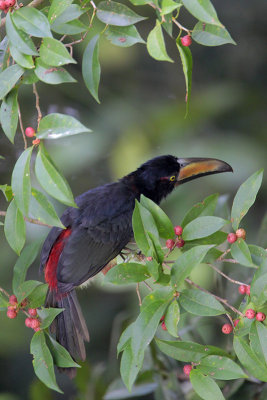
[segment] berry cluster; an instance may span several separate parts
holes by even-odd
[[[181,248],[185,245],[185,241],[182,238],[183,228],[180,226],[178,225],[174,227],[174,231],[177,238],[176,240],[170,239],[169,238],[166,242],[166,247],[171,250],[172,249],[173,249],[175,245],[176,247]]]
[[[237,232],[233,233],[229,233],[227,237],[227,241],[231,244],[235,242],[238,238],[240,238],[244,240],[246,239],[246,231],[242,228],[239,229],[235,231]]]
[[[249,296],[250,294],[250,285],[240,285],[238,289],[239,293],[244,295],[245,294]]]
[[[266,319],[266,315],[262,312],[257,312],[253,309],[247,309],[245,313],[245,315],[248,319],[252,319],[256,318],[257,321],[262,322]],[[233,330],[233,326],[229,323],[222,325],[222,332],[225,334],[230,334]],[[235,327],[237,326],[240,320],[238,319],[237,319],[233,321]]]
[[[16,0],[0,0],[0,10],[5,11],[3,12],[8,13],[9,9],[15,6],[16,2]]]
[[[9,298],[9,305],[7,311],[7,317],[11,319],[12,319],[16,318],[18,313],[20,309],[24,309],[27,305],[27,301],[25,298],[19,305],[17,299],[16,295],[11,295]],[[38,319],[37,310],[36,308],[30,308],[27,310],[27,314],[31,317],[27,317],[25,321],[25,325],[31,328],[35,330],[33,331],[38,331],[41,329],[40,326],[40,320]]]

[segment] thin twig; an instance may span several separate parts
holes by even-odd
[[[27,143],[26,136],[24,131],[22,119],[20,107],[19,102],[18,104],[18,114],[20,127],[22,134],[24,142],[24,150],[28,149],[27,148]]]
[[[179,28],[179,29],[183,30],[190,34],[190,30],[189,30],[183,26],[173,17],[172,16],[172,20]]]
[[[31,218],[27,217],[24,217],[24,220],[30,223],[42,226],[44,226],[52,228],[53,226],[42,222],[36,219]],[[6,216],[6,212],[4,211],[0,211],[0,216]]]
[[[153,290],[149,284],[145,281],[143,281],[144,285],[151,291],[153,291]]]
[[[228,249],[221,254],[221,256],[215,261],[226,261],[222,259],[229,253],[231,249],[230,248]]]
[[[229,308],[234,312],[238,314],[243,317],[244,317],[244,314],[238,310],[233,306],[228,303],[227,300],[215,295],[207,290],[201,287],[189,279],[187,278],[184,280],[189,283],[191,285],[206,293],[211,295],[215,298],[220,302],[224,304],[225,306]]]
[[[42,119],[42,115],[39,103],[40,99],[39,95],[37,91],[36,85],[37,84],[33,83],[33,92],[35,96],[36,100],[36,107],[38,116],[37,121],[37,129],[39,128],[39,124],[41,119]]]
[[[227,275],[224,273],[219,269],[211,264],[207,264],[218,273],[224,277],[225,278],[232,282],[232,283],[240,285],[245,285],[245,284],[239,281],[232,279]],[[234,259],[233,261],[235,261]]]
[[[86,37],[88,33],[88,30],[81,38],[81,39],[76,40],[70,43],[64,44],[65,47],[71,47],[76,44],[81,43]]]
[[[136,290],[139,302],[139,306],[141,307],[142,305],[142,301],[139,290],[139,283],[137,283],[136,288]]]
[[[234,259],[224,259],[221,261],[230,263],[235,264],[239,264],[239,262]]]
[[[7,296],[7,297],[11,297],[10,296],[7,291],[0,287],[0,292],[1,292]]]

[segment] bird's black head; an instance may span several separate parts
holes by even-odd
[[[141,165],[137,170],[124,177],[123,180],[129,186],[137,193],[137,197],[142,194],[159,204],[161,200],[169,194],[176,186],[202,176],[223,172],[232,171],[232,169],[230,165],[220,160],[207,158],[179,158],[169,155],[165,155],[154,158]]]

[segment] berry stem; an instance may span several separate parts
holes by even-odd
[[[183,30],[188,33],[190,33],[190,30],[189,30],[183,26],[173,17],[172,16],[172,20],[179,28],[179,29]]]
[[[39,128],[39,124],[41,119],[42,119],[42,114],[39,103],[40,99],[37,89],[36,85],[37,84],[33,83],[33,92],[35,96],[36,100],[36,107],[38,116],[37,121],[37,129]]]
[[[140,294],[139,287],[139,283],[136,284],[136,288],[137,296],[139,301],[139,305],[141,308],[142,304],[142,300]]]
[[[46,226],[52,228],[52,226],[48,224],[42,222],[37,219],[35,219],[27,217],[23,216],[25,217],[23,217],[25,221],[31,223],[43,226]],[[0,211],[0,216],[6,216],[6,211]]]
[[[24,150],[28,149],[27,148],[27,143],[26,136],[24,130],[22,119],[20,107],[19,102],[18,104],[18,114],[20,127],[22,134],[24,142]]]

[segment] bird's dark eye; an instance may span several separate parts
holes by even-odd
[[[174,181],[175,179],[175,175],[174,175],[170,177],[170,181]]]

